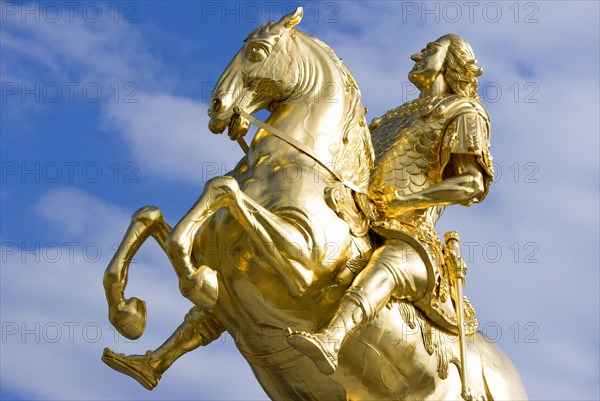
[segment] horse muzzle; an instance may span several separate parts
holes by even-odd
[[[243,117],[237,112],[235,107],[220,114],[220,115],[214,111],[217,110],[222,109],[222,104],[218,99],[214,99],[211,105],[211,109],[208,111],[211,118],[208,125],[210,131],[216,134],[221,134],[227,127],[229,136],[232,140],[236,140],[246,135],[250,127],[250,123],[247,119]]]
[[[209,125],[208,123],[209,130],[215,134],[221,134],[230,123],[233,116],[234,115],[233,110],[227,108],[227,106],[223,100],[219,97],[213,97],[211,101],[210,106],[208,110],[208,114],[210,118]]]
[[[231,119],[231,118],[226,120],[221,118],[213,117],[215,118],[211,118],[209,122],[208,127],[211,132],[215,134],[221,134],[228,126]]]

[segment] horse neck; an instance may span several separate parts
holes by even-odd
[[[313,149],[322,162],[332,164],[347,178],[362,185],[368,180],[369,168],[371,164],[371,151],[370,134],[364,123],[364,113],[359,91],[349,75],[341,70],[341,63],[334,60],[335,56],[322,44],[305,33],[297,31],[296,36],[293,38],[296,64],[292,67],[296,70],[298,82],[290,98],[280,104],[266,121]],[[357,174],[356,168],[361,165],[366,166],[365,171],[361,171]],[[357,142],[348,144],[349,138]],[[356,160],[346,161],[349,157]],[[360,138],[350,138],[356,135]]]

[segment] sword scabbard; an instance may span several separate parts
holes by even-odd
[[[448,271],[453,288],[455,292],[455,303],[459,341],[460,356],[461,362],[461,371],[462,397],[468,401],[472,399],[467,382],[467,366],[466,343],[464,321],[464,309],[463,286],[465,283],[466,267],[460,253],[460,238],[458,232],[452,231],[444,234],[445,242],[445,247],[448,254],[446,259],[448,264]]]

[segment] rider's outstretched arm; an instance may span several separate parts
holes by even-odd
[[[374,196],[376,202],[385,202],[387,213],[393,216],[398,215],[410,210],[426,208],[432,206],[444,206],[454,204],[466,204],[478,197],[484,192],[484,181],[480,166],[474,155],[462,154],[452,154],[451,166],[447,167],[453,169],[452,176],[422,191],[406,195],[402,195],[397,193],[392,193],[388,195]]]

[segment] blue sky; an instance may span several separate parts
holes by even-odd
[[[179,296],[174,273],[154,242],[144,245],[132,267],[128,293],[147,300],[149,309],[147,333],[134,343],[117,336],[108,323],[101,276],[134,211],[147,203],[160,207],[169,222],[175,223],[195,201],[207,179],[231,169],[243,154],[235,143],[207,131],[207,101],[214,83],[251,29],[292,9],[297,2],[199,2],[189,1],[61,2],[38,3],[0,2],[1,153],[1,311],[0,396],[3,400],[266,399],[228,335],[182,358],[166,374],[152,393],[102,364],[99,357],[105,345],[125,353],[142,353],[159,345],[179,324],[191,304]],[[470,268],[466,292],[474,304],[483,329],[506,351],[520,371],[531,399],[592,400],[599,399],[599,165],[599,7],[596,1],[478,2],[326,2],[304,3],[305,17],[298,27],[330,44],[355,76],[371,119],[416,96],[406,77],[411,66],[410,55],[444,33],[454,32],[469,40],[484,71],[479,90],[492,117],[492,150],[498,175],[485,202],[470,208],[449,207],[437,231],[459,229]]]

